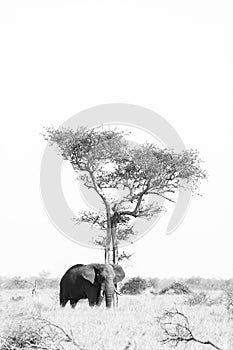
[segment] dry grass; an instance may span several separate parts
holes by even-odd
[[[148,294],[136,296],[130,296],[124,295],[120,297],[119,308],[108,310],[103,305],[99,308],[89,308],[86,301],[80,301],[74,311],[68,305],[63,309],[59,308],[56,290],[39,290],[38,298],[33,300],[29,290],[5,290],[0,292],[0,324],[1,344],[0,349],[39,348],[52,350],[69,349],[96,350],[142,350],[163,350],[170,349],[169,345],[162,345],[159,341],[161,337],[161,330],[156,321],[157,317],[162,314],[165,309],[175,307],[181,311],[188,317],[192,331],[199,339],[210,340],[224,350],[233,349],[233,321],[223,302],[209,306],[204,304],[191,306],[185,304],[185,297],[181,295],[156,295]],[[209,346],[190,343],[188,344],[181,344],[176,348],[192,350],[208,350]],[[46,326],[44,319],[49,321]]]

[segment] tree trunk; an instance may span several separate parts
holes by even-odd
[[[111,238],[112,244],[113,258],[112,260],[113,264],[117,264],[118,262],[118,249],[117,232],[117,225],[119,221],[119,218],[117,213],[115,212],[113,216],[111,218]]]
[[[116,264],[116,253],[117,255],[116,248],[116,224],[113,220],[113,222],[111,222],[111,230],[112,246],[113,258],[112,260],[113,264]]]
[[[110,254],[111,250],[111,221],[110,208],[106,206],[107,214],[107,227],[106,238],[105,255],[105,262],[106,264],[110,264],[111,262],[111,258]]]
[[[110,264],[111,259],[110,254],[110,249],[106,247],[105,248],[105,264]]]
[[[111,228],[112,246],[113,256],[112,263],[114,264],[118,264],[118,249],[117,230],[118,216],[115,212],[114,214],[111,218]],[[113,304],[114,306],[118,306],[118,296],[115,292],[113,295]],[[115,282],[114,287],[117,291],[117,285]]]

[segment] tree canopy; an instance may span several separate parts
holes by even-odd
[[[78,174],[78,178],[87,188],[95,191],[101,199],[105,209],[97,211],[85,211],[79,215],[78,221],[87,223],[98,227],[106,233],[101,241],[97,239],[96,243],[105,246],[105,261],[109,262],[112,260],[115,264],[118,260],[118,244],[134,234],[133,223],[136,218],[143,218],[150,219],[164,209],[155,202],[157,197],[163,198],[174,203],[177,191],[188,189],[195,193],[201,181],[207,177],[202,169],[198,151],[191,149],[177,153],[172,150],[148,143],[135,145],[126,140],[126,133],[117,129],[91,128],[80,127],[75,130],[67,128],[56,129],[51,127],[46,129],[45,139],[52,145],[56,146],[58,151],[64,159],[69,161],[73,168]],[[118,199],[111,193],[114,188],[123,194]],[[153,196],[154,201],[148,202],[148,196]],[[111,258],[110,251],[114,254]]]

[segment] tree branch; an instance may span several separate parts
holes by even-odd
[[[148,192],[148,194],[154,194],[159,196],[171,202],[176,203],[175,201],[170,198],[167,197],[158,192]]]

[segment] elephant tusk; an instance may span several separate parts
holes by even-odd
[[[104,290],[101,289],[100,294],[101,297],[105,296],[104,295]]]
[[[117,289],[113,290],[115,291],[115,293],[121,296],[121,294]]]

